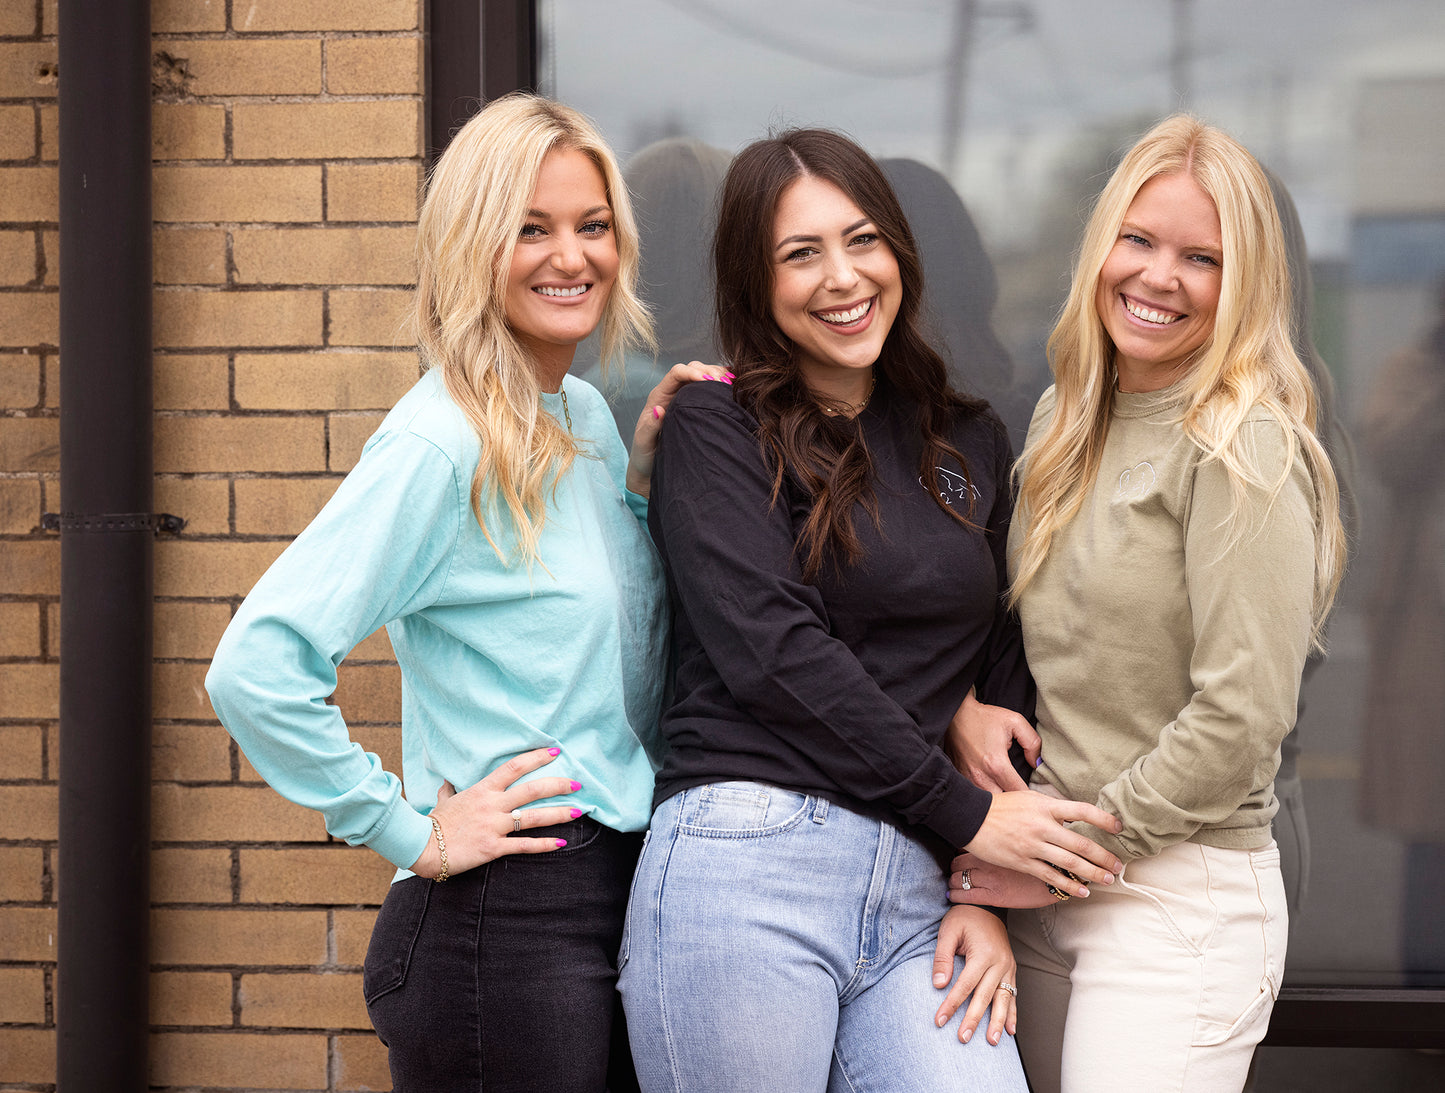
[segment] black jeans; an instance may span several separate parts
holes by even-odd
[[[372,1023],[388,1051],[395,1093],[531,1093],[542,1090],[621,1093],[637,1088],[615,985],[617,957],[629,890],[642,834],[620,834],[585,817],[570,823],[528,831],[530,837],[553,835],[568,840],[566,848],[545,854],[506,856],[440,884],[414,876],[393,884],[376,921],[364,966],[363,989]]]

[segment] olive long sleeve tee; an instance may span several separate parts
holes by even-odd
[[[1088,826],[1086,833],[1128,862],[1186,839],[1223,848],[1255,848],[1267,844],[1277,804],[1272,790],[1281,741],[1294,723],[1301,674],[1309,644],[1314,575],[1315,493],[1303,460],[1297,455],[1271,504],[1267,490],[1250,487],[1237,514],[1224,467],[1205,458],[1178,423],[1184,392],[1177,386],[1144,394],[1118,393],[1097,476],[1074,519],[1055,534],[1047,559],[1020,599],[1020,613],[1029,662],[1038,686],[1038,728],[1043,740],[1042,778],[1068,798],[1092,802],[1123,819],[1124,831],[1118,838]],[[1264,411],[1254,411],[1240,428],[1264,481],[1275,482],[1284,471],[1288,448],[1284,427]],[[1055,409],[1052,388],[1040,400],[1030,431],[1031,441],[1045,427]],[[1012,528],[1014,546],[1025,529],[1022,513]],[[1240,520],[1243,535],[1231,541],[1231,516]]]

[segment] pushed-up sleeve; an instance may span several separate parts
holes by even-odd
[[[970,842],[985,817],[992,798],[959,775],[939,748],[926,742],[914,720],[874,682],[847,645],[830,633],[826,608],[817,588],[802,580],[786,497],[772,503],[772,480],[750,421],[735,405],[689,398],[686,390],[670,409],[654,474],[652,508],[654,528],[682,614],[737,706],[751,719],[801,752],[845,792],[858,799],[888,806],[907,822],[928,827],[957,848]]]
[[[1157,745],[1100,791],[1098,806],[1122,818],[1126,835],[1118,839],[1090,829],[1089,834],[1127,860],[1150,855],[1232,815],[1254,791],[1272,781],[1282,740],[1294,724],[1301,676],[1310,641],[1314,582],[1315,498],[1312,481],[1298,454],[1273,501],[1267,488],[1249,486],[1240,512],[1236,514],[1226,471],[1217,461],[1198,465],[1184,527],[1185,582],[1192,619],[1194,644],[1189,666],[1192,700],[1160,731]],[[1274,484],[1285,470],[1290,450],[1282,427],[1271,419],[1245,423],[1262,480]]]
[[[357,642],[384,624],[433,603],[445,582],[465,505],[466,488],[453,461],[425,438],[401,431],[377,438],[310,526],[288,547],[254,587],[223,636],[205,681],[215,712],[263,778],[288,800],[323,813],[328,832],[352,844],[366,844],[399,867],[409,867],[424,850],[431,830],[428,820],[403,799],[400,778],[383,768],[379,758],[351,740],[341,711],[327,701],[337,686],[337,666]]]

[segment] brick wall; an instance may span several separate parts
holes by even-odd
[[[153,1088],[389,1089],[383,1050],[370,1032],[360,992],[360,962],[391,868],[371,852],[331,842],[318,816],[287,804],[264,785],[213,718],[201,685],[208,659],[228,619],[257,576],[325,501],[386,409],[417,377],[416,356],[396,334],[407,294],[423,146],[422,0],[154,0],[155,506],[189,521],[183,534],[156,544],[151,1007]],[[57,0],[0,0],[0,678],[0,1089],[52,1089],[55,1045],[59,583],[59,537],[39,530],[41,512],[60,511],[58,412]],[[364,641],[344,667],[337,697],[362,743],[399,770],[399,680],[383,633]]]

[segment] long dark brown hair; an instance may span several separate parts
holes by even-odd
[[[937,469],[948,458],[968,477],[964,456],[945,438],[961,414],[979,414],[987,404],[961,395],[949,386],[946,365],[918,330],[918,314],[923,294],[922,268],[914,238],[891,185],[875,161],[851,139],[824,129],[792,129],[749,145],[735,157],[724,180],[714,249],[716,314],[720,347],[736,374],[735,397],[760,423],[760,440],[774,470],[774,504],[788,472],[812,495],[813,505],[798,542],[805,580],[813,581],[830,558],[837,565],[857,563],[864,554],[853,521],[853,507],[859,503],[878,523],[873,464],[859,420],[825,414],[795,364],[796,347],[777,325],[772,315],[774,220],[784,190],[799,177],[811,176],[835,185],[867,215],[898,261],[902,291],[900,308],[874,367],[877,385],[902,397],[911,407],[923,443],[918,470],[940,510],[971,527],[974,501],[971,491],[966,515],[956,512],[942,500]]]

